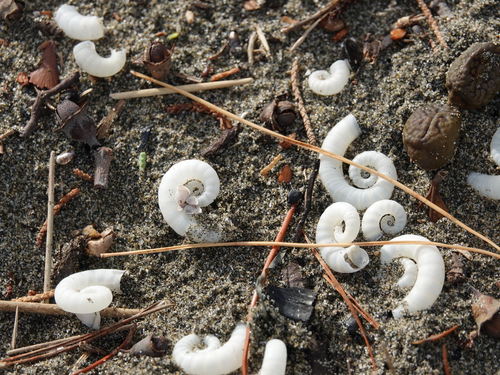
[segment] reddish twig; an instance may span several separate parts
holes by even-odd
[[[169,106],[165,107],[168,114],[177,114],[184,111],[191,111],[201,113],[209,114],[218,120],[220,125],[221,129],[231,129],[233,126],[231,120],[217,112],[212,110],[205,106],[201,104],[194,102],[189,103],[182,103]]]
[[[440,333],[432,335],[427,338],[419,340],[412,342],[412,344],[417,345],[427,342],[430,342],[438,340],[450,334],[460,327],[460,325],[456,325]]]
[[[237,73],[240,72],[241,69],[238,67],[236,67],[229,70],[219,73],[216,74],[211,77],[210,80],[212,82],[227,78],[229,76]]]
[[[80,193],[80,189],[78,188],[74,188],[68,193],[62,197],[59,201],[54,207],[53,212],[54,210],[54,216],[58,214],[64,205],[74,198]],[[45,237],[47,230],[47,220],[46,220],[40,229],[39,232],[36,237],[36,244],[39,248],[41,246]]]
[[[74,175],[86,181],[92,182],[94,177],[89,174],[80,169],[76,168],[74,168],[72,172],[73,172]]]
[[[443,343],[442,346],[442,354],[443,366],[444,374],[447,375],[452,375],[451,368],[451,367],[448,360],[448,354],[446,346],[447,345]]]
[[[436,36],[437,39],[440,44],[445,48],[449,48],[440,31],[436,20],[434,19],[430,10],[423,0],[416,0],[421,10],[424,14],[425,15],[430,26]]]
[[[38,302],[50,299],[54,296],[54,290],[50,290],[50,291],[29,296],[26,296],[13,299],[10,301],[17,302]]]

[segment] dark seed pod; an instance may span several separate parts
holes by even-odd
[[[170,70],[171,62],[171,58],[173,49],[168,49],[163,43],[159,42],[152,42],[150,46],[146,48],[143,59],[143,63],[149,71],[154,78],[160,80],[164,80],[168,74]]]
[[[260,121],[264,123],[269,127],[275,130],[279,131],[283,131],[287,128],[291,126],[295,120],[297,116],[294,104],[288,101],[275,99],[264,107],[260,115]]]
[[[461,121],[460,113],[452,107],[445,105],[429,105],[425,107],[417,109],[407,120],[403,131],[403,142],[406,150],[411,160],[425,170],[430,170],[440,168],[449,162],[453,157],[460,129]]]
[[[498,73],[500,69],[500,45],[490,42],[485,43],[476,43],[471,46],[465,51],[451,64],[446,77],[446,84],[449,94],[449,101],[453,104],[461,108],[468,109],[477,109],[488,104],[500,90],[500,74]]]
[[[291,190],[288,195],[287,200],[289,205],[297,204],[303,200],[303,194],[301,191],[297,190]]]
[[[80,106],[72,101],[67,99],[58,104],[56,110],[56,114],[58,119],[61,124],[60,128],[66,135],[68,137],[74,140],[86,143],[91,147],[100,145],[96,138],[96,127],[95,123],[90,116],[86,113],[86,105]]]
[[[160,357],[165,355],[167,350],[167,341],[165,337],[161,336],[154,336],[150,334],[140,341],[135,344],[128,352],[134,355],[144,355],[154,357]]]
[[[363,47],[356,39],[351,37],[352,38],[346,38],[342,43],[343,49],[351,67],[354,71],[358,70],[363,60]]]

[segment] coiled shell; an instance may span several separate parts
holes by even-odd
[[[95,16],[82,16],[75,7],[67,4],[64,4],[59,7],[54,14],[54,19],[59,27],[61,28],[68,37],[78,40],[94,40],[102,38],[104,34],[104,28],[102,22],[102,18]]]
[[[73,54],[76,62],[83,71],[95,77],[109,77],[119,72],[125,64],[126,60],[126,54],[125,50],[118,51],[112,50],[110,56],[105,58],[97,54],[94,43],[90,41],[85,41],[77,44],[73,49]]]
[[[405,210],[398,202],[391,200],[381,200],[372,204],[366,211],[363,216],[362,223],[362,230],[364,238],[369,241],[373,241],[379,239],[384,232],[393,235],[398,233],[406,227],[407,217]]]
[[[348,60],[338,60],[331,65],[328,71],[323,70],[315,71],[308,77],[308,83],[311,90],[315,93],[321,95],[334,95],[339,93],[346,85],[349,79],[350,71]]]

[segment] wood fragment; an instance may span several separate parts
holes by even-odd
[[[250,35],[248,43],[247,52],[248,61],[249,65],[253,65],[255,60],[254,59],[255,41],[256,43],[257,38],[257,34],[254,30]]]
[[[271,56],[271,52],[270,47],[263,31],[261,27],[257,24],[255,26],[255,30],[260,43],[260,44],[265,52],[266,56]]]
[[[95,164],[94,179],[94,187],[103,189],[107,188],[109,179],[109,171],[112,159],[113,159],[113,152],[111,148],[102,146],[97,149],[94,153]]]
[[[50,154],[49,165],[48,188],[47,220],[46,218],[47,227],[45,259],[44,273],[43,292],[46,293],[51,289],[51,279],[53,264],[52,254],[53,244],[53,236],[54,214],[54,195],[55,173],[55,164],[56,152],[52,150]],[[48,300],[44,301],[48,303]]]
[[[122,111],[125,105],[126,101],[122,99],[117,102],[117,103],[107,114],[106,116],[101,119],[97,126],[97,139],[103,139],[109,136],[110,131],[112,126],[116,119]]]
[[[451,367],[448,360],[448,354],[447,350],[446,345],[444,342],[442,345],[442,357],[443,365],[444,375],[452,375],[451,368]]]
[[[213,55],[209,57],[208,58],[209,61],[213,61],[217,59],[221,56],[227,51],[229,50],[229,43],[227,40],[220,49]]]
[[[441,208],[447,212],[449,212],[446,204],[442,198],[439,192],[439,188],[441,183],[447,176],[448,172],[444,170],[439,170],[433,178],[430,186],[428,192],[425,197],[427,199]],[[431,222],[434,223],[445,216],[429,207],[428,210],[428,216]],[[419,207],[423,207],[425,205],[421,202],[419,202]]]
[[[310,144],[315,145],[317,144],[317,140],[313,131],[312,128],[311,122],[307,113],[303,99],[300,91],[299,84],[299,80],[298,76],[300,70],[299,59],[295,58],[292,65],[291,74],[291,82],[292,90],[294,98],[305,128],[308,139]]]
[[[281,31],[284,33],[288,33],[299,28],[315,21],[319,18],[321,18],[326,14],[332,11],[340,2],[340,0],[334,0],[329,2],[329,3],[312,15],[303,20],[296,22],[289,26],[282,29]]]
[[[231,80],[227,80],[219,82],[207,82],[177,86],[188,92],[197,92],[243,85],[253,82],[253,78],[242,78],[244,79]],[[131,91],[114,93],[110,94],[110,97],[117,100],[154,96],[172,94],[176,93],[175,91],[169,88],[154,88],[150,89],[138,90]]]
[[[454,284],[463,283],[466,279],[464,271],[464,265],[462,259],[462,255],[453,251],[451,254],[452,258],[452,264],[450,269],[446,273],[446,279],[450,284]]]
[[[221,80],[231,75],[239,73],[242,70],[238,67],[236,67],[229,70],[215,74],[210,79],[211,82],[215,82],[216,81]]]
[[[15,317],[12,334],[11,343],[11,350],[16,348],[16,344],[18,333],[19,313],[19,309],[20,308],[16,307],[15,312]]]
[[[74,175],[86,181],[90,181],[89,182],[93,181],[93,176],[92,176],[89,174],[78,168],[74,168],[72,172]]]
[[[13,299],[10,301],[17,302],[38,302],[52,298],[54,295],[54,290],[50,290],[46,292],[33,295],[30,295]]]
[[[278,175],[278,182],[281,183],[289,183],[291,180],[293,176],[293,173],[289,165],[287,164],[283,166]]]
[[[75,188],[61,198],[58,203],[54,206],[53,210],[54,212],[54,216],[58,214],[64,205],[73,199],[80,193],[80,189],[79,188]],[[42,244],[44,239],[47,232],[47,220],[46,220],[39,230],[39,232],[36,237],[36,246],[40,247]]]
[[[456,330],[460,327],[460,325],[456,325],[440,333],[432,335],[424,339],[418,340],[411,343],[414,345],[419,345],[423,343],[429,342],[436,341],[450,334]]]
[[[274,157],[272,161],[259,172],[261,176],[266,177],[267,177],[269,173],[279,162],[283,157],[281,154],[278,154],[278,155]]]
[[[2,134],[0,136],[0,142],[4,140],[17,132],[16,131],[15,129],[10,129],[8,130]]]
[[[438,26],[437,22],[432,15],[429,8],[423,0],[416,0],[416,1],[424,15],[426,16],[428,22],[436,37],[438,41],[444,48],[448,48],[448,46],[442,35]]]

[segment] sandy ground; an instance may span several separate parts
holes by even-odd
[[[400,141],[403,124],[414,109],[426,103],[446,103],[445,74],[450,63],[473,42],[494,41],[499,31],[499,3],[493,0],[450,1],[451,16],[437,19],[450,48],[433,50],[427,40],[410,35],[408,43],[396,43],[385,50],[374,64],[364,64],[340,95],[320,98],[307,88],[304,71],[326,68],[343,54],[341,47],[324,31],[315,29],[295,54],[286,50],[300,34],[282,35],[280,17],[286,15],[300,20],[326,2],[289,0],[280,8],[246,12],[239,1],[217,1],[211,11],[196,10],[195,24],[187,25],[183,17],[189,2],[125,1],[78,4],[81,13],[102,15],[107,31],[97,50],[104,56],[110,48],[126,48],[130,57],[139,56],[157,31],[180,32],[173,60],[173,71],[200,76],[208,56],[216,53],[231,30],[236,30],[245,43],[255,22],[259,23],[269,39],[273,57],[248,68],[245,56],[224,56],[213,64],[217,72],[239,65],[244,69],[235,78],[250,76],[256,79],[252,85],[204,93],[200,96],[237,114],[246,113],[249,120],[258,121],[259,110],[277,94],[289,91],[289,73],[294,56],[299,57],[303,67],[301,76],[304,99],[319,141],[345,114],[354,113],[364,133],[349,148],[347,158],[369,149],[383,152],[394,161],[401,182],[424,194],[433,175],[410,163]],[[179,244],[184,241],[164,223],[156,199],[161,176],[177,161],[193,158],[218,135],[218,124],[212,117],[196,113],[166,115],[164,106],[187,101],[175,96],[129,100],[105,145],[114,149],[109,189],[98,191],[72,174],[73,167],[92,172],[94,159],[86,146],[70,142],[56,127],[55,115],[46,113],[38,130],[26,140],[15,134],[5,141],[5,153],[0,156],[0,290],[5,290],[11,271],[15,280],[12,298],[25,295],[29,289],[42,290],[44,251],[34,246],[34,238],[46,214],[47,164],[50,150],[61,152],[74,147],[77,156],[71,164],[56,168],[56,199],[76,186],[83,192],[55,218],[54,245],[58,251],[71,237],[71,232],[93,222],[100,230],[111,224],[119,234],[112,252]],[[237,322],[245,319],[248,303],[268,249],[243,247],[184,251],[154,255],[82,260],[82,269],[115,268],[127,270],[122,294],[115,296],[114,305],[138,308],[165,298],[175,302],[176,306],[140,321],[136,340],[150,332],[168,337],[169,355],[157,359],[122,354],[98,368],[101,374],[133,373],[156,374],[180,373],[169,356],[174,343],[187,333],[213,333],[225,341]],[[383,269],[377,256],[371,254],[371,262],[362,272],[337,278],[383,326],[377,331],[369,329],[380,374],[387,373],[385,349],[398,374],[443,374],[440,342],[416,346],[410,342],[459,324],[461,328],[446,340],[453,374],[493,374],[499,372],[499,342],[482,335],[472,349],[463,349],[463,342],[475,325],[470,312],[470,286],[498,297],[498,263],[489,257],[476,255],[466,263],[467,283],[457,286],[447,284],[431,309],[397,321],[387,314],[405,294],[392,286],[402,270],[396,265]],[[205,160],[213,166],[221,178],[221,194],[205,213],[212,220],[224,223],[227,240],[273,240],[287,209],[286,197],[291,188],[303,189],[317,155],[293,148],[282,150],[275,140],[244,127],[236,143],[218,155]],[[258,372],[266,340],[280,337],[288,347],[288,374],[370,374],[370,361],[361,339],[348,333],[345,322],[350,313],[336,292],[323,280],[320,266],[307,250],[287,250],[284,262],[298,262],[307,285],[317,293],[314,312],[309,322],[295,322],[281,316],[269,300],[260,303],[254,320],[250,364],[251,372]],[[497,168],[488,156],[489,142],[498,125],[499,97],[481,111],[463,111],[462,131],[455,158],[445,169],[450,172],[441,189],[451,214],[498,242],[498,203],[478,196],[465,182],[469,170],[493,174]],[[0,95],[0,134],[11,128],[21,130],[28,119],[30,103],[35,94],[33,87],[23,88],[14,81],[18,73],[34,71],[39,58],[37,48],[45,38],[32,26],[40,18],[36,11],[57,9],[58,1],[38,1],[28,4],[23,17],[14,24],[0,26],[0,36],[10,43],[0,48],[1,84],[5,89]],[[409,1],[356,1],[343,12],[352,37],[362,39],[365,34],[386,35],[398,17],[419,13],[417,3]],[[408,195],[396,190],[391,197],[401,203],[408,213],[408,224],[403,233],[419,234],[436,241],[486,248],[485,244],[444,219],[433,225]],[[18,347],[88,331],[76,318],[20,315]],[[150,86],[127,73],[133,66],[129,61],[122,72],[112,78],[92,83],[84,73],[80,89],[94,87],[88,112],[98,121],[114,104],[108,93]],[[77,351],[35,364],[9,369],[6,373],[33,374],[67,373],[81,353]],[[304,230],[313,238],[318,218],[332,200],[318,180],[312,211]],[[279,184],[276,168],[267,179],[257,173],[279,152],[285,157],[279,166],[289,164],[294,172],[291,183]],[[152,126],[147,168],[143,174],[136,168],[141,129]],[[9,348],[14,313],[0,313],[0,356]],[[57,36],[58,49],[65,60],[62,77],[77,68],[70,52],[75,41]],[[285,286],[279,266],[270,273],[270,284]],[[300,120],[287,131],[307,139]],[[114,348],[122,339],[118,335],[100,343],[105,348]],[[451,265],[450,252],[442,249],[447,270]],[[111,16],[115,11],[124,19],[120,22]],[[432,34],[425,22],[420,23],[425,32]]]

